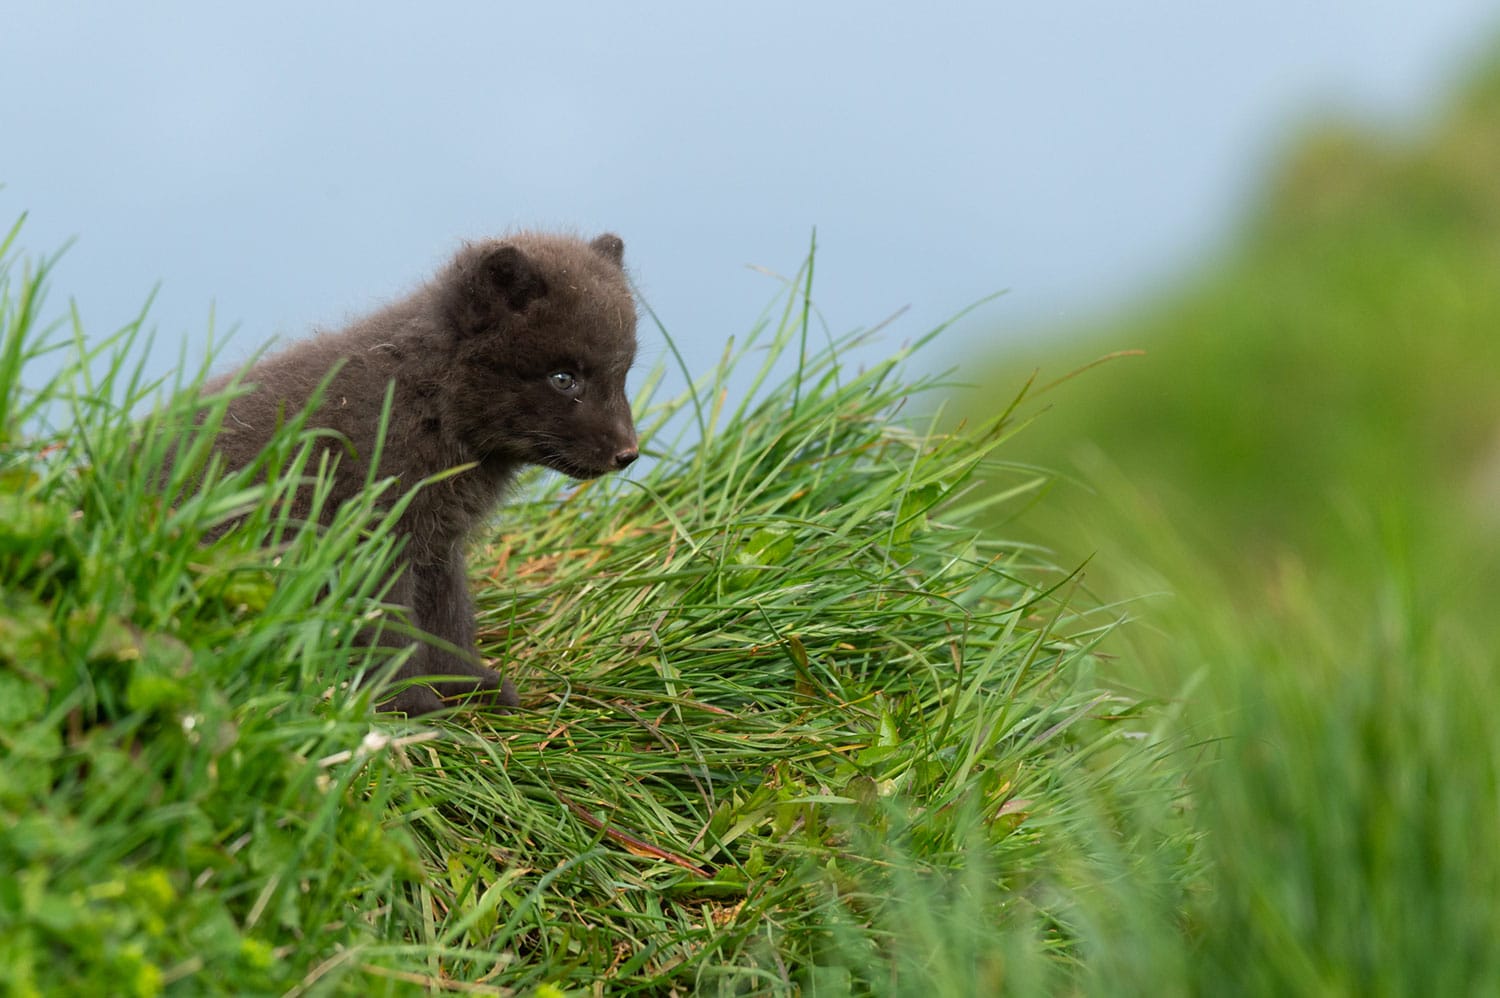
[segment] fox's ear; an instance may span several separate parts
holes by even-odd
[[[622,239],[613,233],[605,233],[592,240],[589,245],[595,251],[609,260],[617,266],[623,266],[623,257],[624,247]]]
[[[502,244],[484,255],[472,282],[472,292],[482,298],[500,298],[513,311],[522,312],[533,301],[546,295],[548,291],[547,284],[536,264],[520,249],[512,245]]]
[[[455,332],[461,337],[482,334],[493,330],[511,314],[523,312],[534,302],[548,295],[548,285],[537,263],[520,248],[512,244],[502,243],[485,247],[471,247],[460,254],[449,277],[444,293],[446,312]]]

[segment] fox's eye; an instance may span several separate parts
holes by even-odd
[[[554,388],[561,392],[572,392],[577,386],[577,381],[575,377],[572,373],[564,371],[560,371],[549,374],[549,381]]]

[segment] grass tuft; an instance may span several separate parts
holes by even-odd
[[[911,416],[942,382],[905,373],[914,346],[858,369],[844,360],[867,333],[815,345],[807,335],[812,260],[789,285],[781,322],[761,322],[685,393],[657,400],[662,371],[651,372],[638,405],[649,467],[636,479],[531,482],[472,560],[484,650],[517,679],[524,705],[512,715],[460,714],[421,726],[375,717],[350,675],[392,666],[354,636],[376,614],[398,491],[379,481],[321,531],[288,520],[289,490],[319,476],[301,419],[291,419],[257,468],[225,473],[209,447],[226,399],[162,390],[142,377],[141,319],[92,348],[75,334],[72,363],[29,394],[21,385],[27,361],[54,346],[36,318],[46,267],[3,285],[4,346],[0,641],[0,972],[18,993],[246,990],[295,994],[604,987],[613,992],[898,993],[1048,986],[1078,977],[1081,902],[1100,866],[1086,842],[1123,835],[1126,808],[1104,803],[1161,791],[1161,753],[1142,705],[1100,684],[1096,648],[1118,613],[1072,602],[1075,581],[1028,546],[982,537],[972,519],[998,503],[1027,504],[1042,479],[1001,459],[1016,411],[954,434]],[[744,366],[755,368],[745,397],[728,392]],[[202,539],[233,517],[245,524],[210,544]],[[51,430],[37,415],[61,406],[66,416]],[[1121,838],[1119,872],[1137,863]]]

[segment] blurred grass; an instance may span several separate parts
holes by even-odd
[[[1500,51],[1423,134],[1398,139],[1328,122],[1291,148],[1233,249],[1181,287],[1099,328],[1073,331],[995,361],[995,380],[1038,366],[1055,375],[1117,350],[1144,349],[1061,384],[1011,454],[1046,464],[1068,454],[1077,477],[1019,521],[994,518],[1005,530],[1058,545],[1062,562],[1089,557],[1086,584],[1102,599],[1133,597],[1135,623],[1110,637],[1116,674],[1169,701],[1180,743],[1198,746],[1184,772],[1203,865],[1176,899],[1127,890],[1119,903],[1126,922],[1153,928],[1092,954],[1091,994],[1492,994],[1500,987],[1500,837],[1500,745],[1494,720],[1500,703],[1500,320]],[[976,393],[959,408],[988,411]]]
[[[1013,456],[1055,465],[1058,457],[1117,465],[1170,520],[1198,524],[1233,554],[1234,572],[1254,586],[1286,556],[1331,572],[1360,566],[1349,536],[1391,516],[1419,525],[1423,543],[1494,551],[1500,526],[1500,302],[1500,184],[1500,63],[1497,57],[1423,134],[1400,140],[1333,122],[1313,131],[1288,151],[1231,253],[1180,288],[1101,328],[1063,331],[992,366],[999,381],[1036,365],[1056,374],[1118,349],[1143,349],[1147,356],[1120,359],[1057,388],[1049,398],[1055,407],[1018,440]],[[1085,556],[1096,542],[1042,518],[1027,524]]]

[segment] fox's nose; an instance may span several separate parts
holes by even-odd
[[[639,456],[638,450],[634,445],[617,452],[614,456],[614,464],[616,469],[624,469],[634,462]]]

